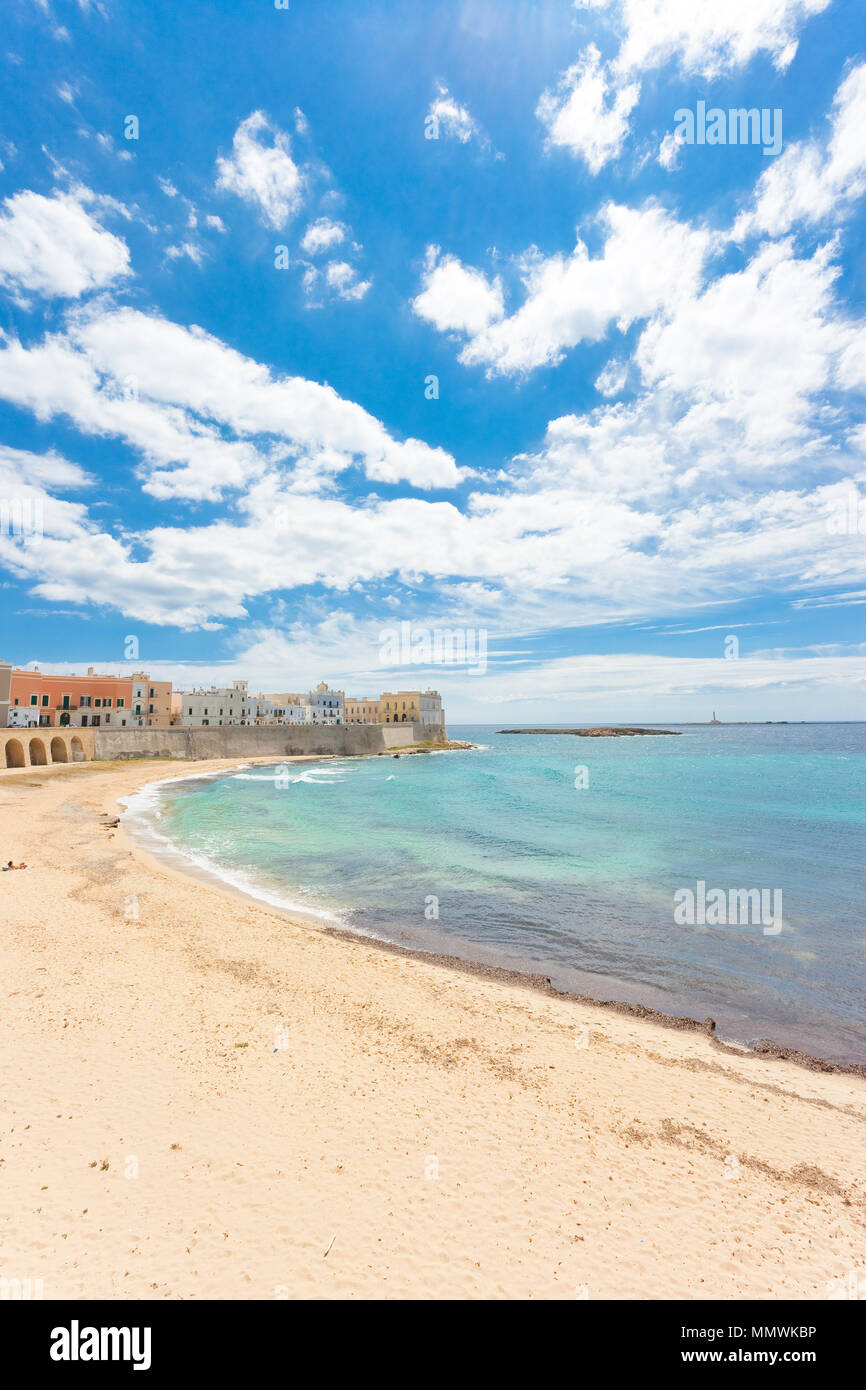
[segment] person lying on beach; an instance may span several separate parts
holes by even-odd
[[[26,869],[27,865],[24,863],[16,864],[10,860],[5,867],[3,865],[3,872],[18,869]]]

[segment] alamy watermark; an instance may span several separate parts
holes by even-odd
[[[732,108],[727,110],[716,107],[707,108],[706,100],[698,100],[695,110],[680,107],[674,114],[676,125],[673,134],[675,143],[691,145],[761,144],[765,156],[777,156],[782,150],[782,110],[778,108]]]
[[[401,667],[409,665],[442,665],[465,666],[469,675],[483,675],[487,669],[487,630],[483,628],[430,628],[418,626],[409,621],[403,621],[396,627],[383,628],[379,634],[379,664],[390,667]]]
[[[828,511],[826,522],[826,530],[828,534],[841,536],[866,535],[866,498],[855,489],[850,487],[843,500],[836,501]]]
[[[25,497],[0,498],[0,535],[29,542],[41,540],[44,535],[44,503],[42,498]]]
[[[720,925],[739,926],[760,925],[765,936],[778,935],[782,930],[782,889],[732,888],[726,891],[720,888],[707,889],[705,880],[697,880],[695,889],[681,888],[674,893],[674,922],[678,925]]]

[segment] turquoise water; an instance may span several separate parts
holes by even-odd
[[[281,779],[269,767],[168,784],[133,809],[187,855],[270,900],[335,917],[348,927],[410,946],[548,975],[559,988],[717,1019],[719,1035],[747,1043],[763,1036],[836,1059],[866,1062],[866,1027],[863,1020],[866,944],[861,886],[866,816],[866,724],[680,727],[682,736],[587,740],[565,735],[503,736],[489,726],[451,727],[451,735],[484,745],[470,752],[290,764]],[[702,879],[709,888],[781,890],[781,931],[768,933],[759,925],[678,925],[674,919],[674,893]]]

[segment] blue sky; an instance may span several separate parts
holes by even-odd
[[[734,0],[715,8],[658,0],[389,4],[312,0],[137,5],[120,0],[9,0],[0,56],[5,76],[0,142],[0,472],[3,659],[52,669],[126,669],[127,638],[138,642],[138,667],[181,684],[246,677],[255,689],[301,688],[321,677],[356,694],[428,683],[442,690],[450,720],[630,719],[863,717],[866,578],[866,268],[862,211],[866,180],[866,23],[861,5],[840,0]],[[757,143],[682,144],[677,112],[706,109],[781,112],[782,149],[774,156]],[[487,662],[394,665],[382,637],[406,622],[423,652],[425,634],[458,629]]]

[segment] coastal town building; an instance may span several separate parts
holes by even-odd
[[[294,724],[342,724],[344,720],[344,692],[330,690],[326,682],[320,682],[314,691],[301,693],[293,692],[271,693],[259,698],[269,701],[274,709],[274,718],[266,722]]]
[[[132,723],[133,678],[98,674],[89,666],[86,675],[48,675],[34,668],[12,668],[6,727],[75,727],[126,726]]]
[[[412,691],[383,692],[379,702],[380,710],[379,719],[381,723],[418,722],[432,730],[441,730],[445,724],[441,696],[438,692],[429,689],[425,691],[416,690]]]
[[[8,718],[12,668],[10,663],[0,663],[0,727],[8,727]]]
[[[132,722],[139,727],[167,727],[171,724],[172,698],[172,683],[152,680],[146,673],[135,673],[133,677]]]
[[[201,727],[244,724],[250,723],[248,691],[248,682],[237,680],[229,687],[214,687],[186,691],[174,692],[174,710],[177,714],[175,722],[185,727]]]
[[[379,723],[380,702],[378,698],[368,697],[356,697],[346,696],[344,700],[344,719],[345,723],[375,724]]]
[[[170,681],[153,681],[145,671],[123,676],[96,673],[90,666],[85,676],[44,674],[37,666],[22,669],[0,662],[0,727],[108,727],[165,728],[172,726],[201,727],[228,725],[321,725],[399,723],[419,723],[433,734],[445,731],[441,695],[433,690],[384,692],[381,697],[347,696],[321,680],[313,691],[249,694],[247,681],[237,680],[229,686],[174,690]]]
[[[277,722],[275,715],[275,707],[271,701],[262,694],[248,696],[248,722],[253,725],[271,724]]]

